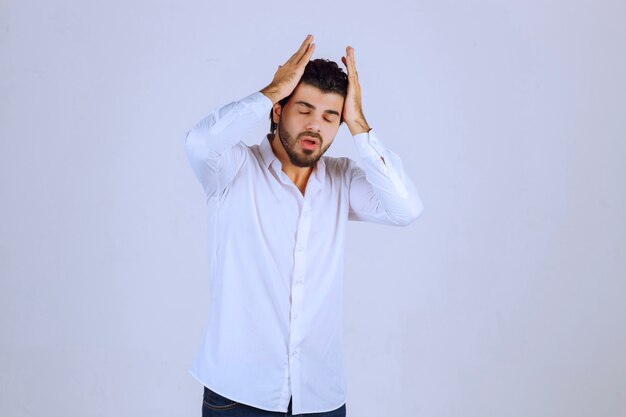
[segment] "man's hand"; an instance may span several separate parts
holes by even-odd
[[[354,49],[349,45],[346,49],[346,56],[342,57],[342,61],[347,68],[348,82],[347,94],[344,101],[343,114],[343,118],[353,136],[371,130],[366,121],[362,111],[361,100],[361,90],[355,65],[354,56]]]
[[[315,44],[312,43],[313,35],[308,34],[298,50],[284,65],[280,65],[271,83],[260,91],[262,93],[272,100],[273,105],[274,104],[291,94],[296,87],[302,76],[305,68],[315,48]]]

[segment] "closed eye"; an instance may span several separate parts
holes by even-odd
[[[299,114],[307,115],[311,113],[312,112],[309,112],[299,111]],[[326,118],[324,118],[325,121],[329,123],[334,123],[334,120],[330,120]]]

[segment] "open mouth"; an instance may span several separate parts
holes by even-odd
[[[303,137],[301,140],[301,145],[306,149],[313,149],[317,148],[319,142],[315,139],[310,137]]]

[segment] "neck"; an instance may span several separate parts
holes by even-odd
[[[301,191],[303,191],[313,170],[313,167],[300,167],[292,164],[279,138],[277,133],[275,134],[268,134],[268,138],[270,141],[273,152],[280,161],[282,165],[282,170]]]

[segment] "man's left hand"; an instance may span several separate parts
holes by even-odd
[[[347,46],[346,51],[346,56],[342,57],[342,61],[347,70],[348,80],[347,94],[344,101],[343,114],[343,118],[353,136],[371,130],[362,112],[361,97],[361,90],[355,65],[354,56],[354,48]]]

